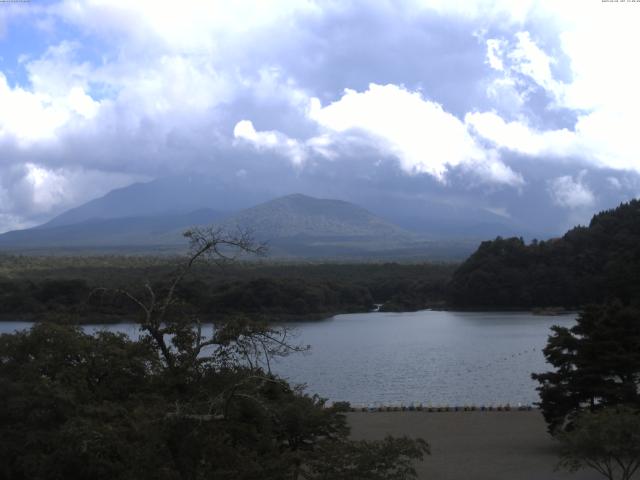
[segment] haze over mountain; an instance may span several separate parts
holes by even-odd
[[[351,256],[372,255],[379,251],[391,252],[397,249],[403,257],[411,246],[413,254],[442,256],[442,248],[434,254],[433,243],[455,240],[451,250],[457,256],[470,251],[477,241],[499,235],[530,235],[528,230],[510,219],[482,208],[465,207],[429,200],[416,204],[400,196],[378,195],[352,195],[387,214],[380,216],[366,204],[359,206],[344,200],[322,200],[303,194],[287,195],[262,203],[284,187],[273,186],[270,190],[250,187],[240,179],[222,180],[204,176],[183,176],[167,177],[114,190],[99,198],[64,212],[46,223],[23,231],[13,231],[0,236],[0,246],[7,248],[122,248],[175,247],[185,245],[181,232],[190,226],[217,223],[229,229],[239,226],[251,229],[260,239],[270,241],[273,255],[331,256],[340,251]],[[422,242],[431,241],[429,248]],[[303,183],[302,188],[313,189]]]
[[[0,248],[11,250],[107,249],[156,251],[162,249],[173,251],[184,249],[186,243],[181,233],[190,227],[198,225],[215,225],[230,231],[249,230],[257,241],[268,243],[271,257],[355,257],[378,258],[417,256],[439,258],[459,258],[472,250],[474,243],[465,242],[446,246],[425,239],[376,216],[364,208],[342,200],[320,199],[300,194],[286,195],[232,214],[202,208],[193,212],[158,215],[156,204],[144,211],[145,202],[138,203],[136,212],[145,211],[153,213],[145,216],[123,216],[124,210],[104,208],[110,204],[121,207],[125,199],[131,201],[131,191],[120,190],[100,200],[66,213],[46,224],[32,229],[9,232],[0,236]],[[153,192],[153,188],[136,186],[134,191]]]
[[[185,244],[180,232],[192,225],[217,223],[227,228],[248,227],[272,244],[272,254],[278,256],[332,256],[340,251],[351,256],[370,255],[383,251],[386,259],[397,249],[397,256],[405,257],[409,248],[415,256],[431,255],[442,259],[443,249],[433,252],[433,245],[453,242],[451,250],[458,257],[470,252],[480,241],[501,236],[545,239],[557,236],[565,223],[580,224],[593,207],[578,209],[567,219],[563,210],[555,207],[539,188],[518,192],[500,191],[493,194],[510,209],[493,208],[482,202],[476,202],[464,189],[464,178],[452,178],[447,186],[433,179],[428,190],[416,197],[417,191],[391,193],[363,187],[352,191],[340,187],[339,177],[333,184],[340,200],[319,200],[315,197],[326,198],[319,185],[299,177],[298,183],[283,181],[264,188],[241,177],[217,178],[205,175],[182,175],[162,178],[113,190],[101,197],[69,210],[43,224],[27,230],[10,232],[0,237],[0,246],[7,248],[62,248],[101,247],[120,248],[177,247]],[[617,201],[622,192],[610,188],[610,196],[600,195],[600,204],[606,206]],[[291,185],[304,191],[319,192],[314,195],[291,195],[286,189]],[[600,181],[604,189],[611,179],[593,177],[593,181]],[[416,240],[429,242],[430,247],[415,244]]]
[[[89,220],[122,218],[129,217],[153,217],[183,215],[201,209],[211,209],[218,212],[217,217],[223,212],[228,213],[254,205],[269,198],[265,193],[261,194],[258,189],[244,189],[236,185],[230,187],[220,180],[205,177],[185,176],[164,177],[150,182],[138,182],[126,187],[115,189],[103,196],[66,211],[38,228],[47,228],[73,224]]]
[[[198,176],[182,175],[162,178],[144,183],[138,183],[114,190],[101,197],[64,212],[36,228],[46,228],[68,225],[88,220],[185,214],[200,209],[211,209],[217,212],[230,214],[271,199],[290,194],[288,182],[271,185],[267,188],[236,178],[222,180],[204,175]],[[410,231],[436,239],[486,238],[500,235],[549,236],[535,229],[535,219],[528,215],[528,225],[499,211],[495,212],[481,203],[474,205],[447,197],[443,193],[443,187],[435,183],[432,187],[432,194],[417,201],[401,194],[392,195],[363,188],[352,191],[334,188],[338,198],[360,205],[385,219]],[[298,183],[290,186],[305,192],[314,191],[309,196],[327,198],[322,188],[299,179]]]
[[[192,212],[177,214],[84,219],[76,223],[66,223],[58,225],[54,222],[30,229],[13,231],[0,235],[0,248],[11,249],[52,249],[104,248],[106,247],[124,249],[134,247],[184,247],[185,242],[180,233],[193,225],[208,225],[221,220],[227,214],[208,209],[200,209]]]

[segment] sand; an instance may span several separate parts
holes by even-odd
[[[416,466],[420,479],[439,480],[556,480],[562,479],[587,480],[604,479],[596,471],[587,470],[571,473],[553,471],[557,461],[555,441],[546,433],[546,425],[539,411],[476,412],[390,412],[348,413],[353,439],[379,439],[388,434],[398,436],[423,437],[431,446],[431,454]]]

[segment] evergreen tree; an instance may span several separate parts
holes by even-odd
[[[640,406],[640,310],[616,303],[603,306],[590,306],[581,313],[575,326],[571,328],[555,326],[544,351],[547,361],[554,367],[554,371],[531,375],[539,384],[542,411],[552,433],[570,427],[574,418],[584,410],[596,410],[607,406],[624,405]]]

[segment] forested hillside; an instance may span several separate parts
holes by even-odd
[[[476,252],[457,269],[449,286],[450,303],[456,307],[487,307],[520,308],[559,306],[571,308],[616,298],[626,303],[640,302],[640,201],[633,200],[614,209],[601,212],[593,217],[588,227],[579,226],[567,232],[563,237],[546,241],[534,241],[527,245],[522,238],[497,239],[482,243]]]

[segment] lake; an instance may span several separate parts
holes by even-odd
[[[531,373],[549,370],[542,353],[552,325],[570,326],[575,323],[575,315],[547,317],[528,313],[488,312],[420,311],[407,313],[370,313],[339,315],[323,321],[286,323],[297,332],[296,343],[312,345],[310,352],[279,359],[272,365],[273,370],[295,383],[306,383],[309,390],[333,401],[344,400],[363,405],[419,403],[437,405],[452,405],[531,404],[537,401],[536,383],[529,378]],[[139,333],[135,323],[85,327],[89,332],[101,328],[115,331],[122,331],[133,337]],[[31,326],[29,322],[0,322],[0,333]]]

